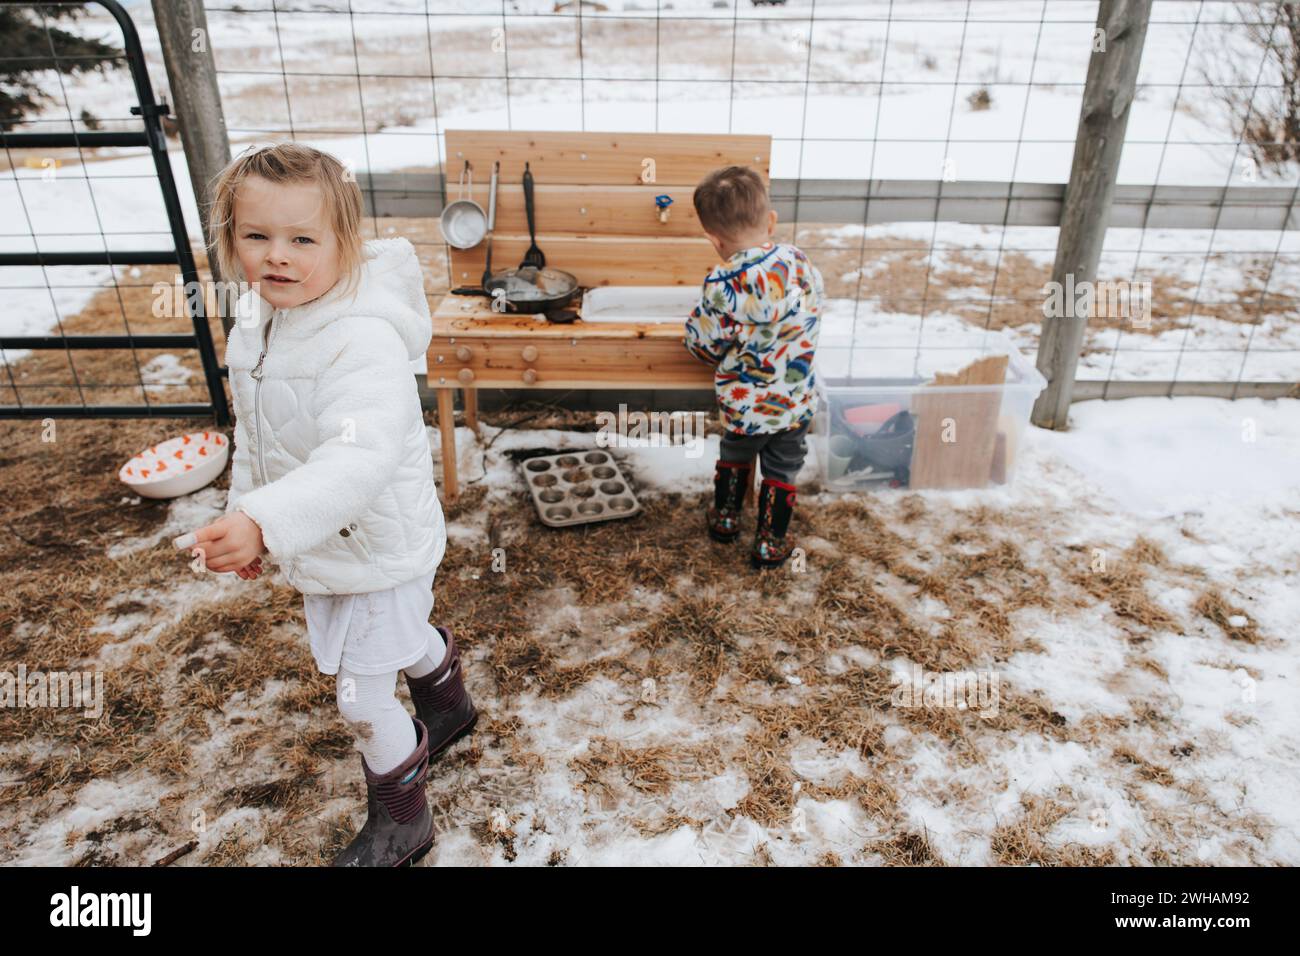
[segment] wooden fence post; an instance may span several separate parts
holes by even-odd
[[[165,63],[172,100],[172,107],[180,129],[193,192],[199,209],[211,274],[214,280],[221,280],[214,248],[208,242],[209,202],[208,184],[231,160],[230,149],[203,0],[151,0]],[[220,317],[227,333],[234,319],[224,314]],[[217,296],[218,307],[227,300],[225,296]]]
[[[1058,289],[1072,290],[1096,281],[1098,265],[1106,232],[1116,179],[1153,0],[1101,0],[1078,126],[1070,178],[1065,194],[1052,279]],[[1065,429],[1088,316],[1074,316],[1072,307],[1050,317],[1045,314],[1036,365],[1049,382],[1034,405],[1031,421],[1042,428]]]

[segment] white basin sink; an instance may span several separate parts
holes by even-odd
[[[581,315],[585,322],[611,322],[650,323],[671,322],[684,323],[699,300],[700,288],[690,286],[660,286],[652,287],[610,286],[591,289],[584,294]]]

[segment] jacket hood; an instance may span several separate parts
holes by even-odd
[[[283,311],[286,325],[300,335],[309,335],[340,317],[366,315],[384,319],[396,329],[407,349],[409,359],[414,360],[425,354],[432,338],[432,323],[418,256],[409,240],[400,237],[389,239],[374,239],[363,242],[363,259],[354,293],[343,293],[343,281],[318,299]],[[254,348],[260,348],[262,329],[276,311],[254,289],[249,289],[236,303],[235,328],[249,337]]]

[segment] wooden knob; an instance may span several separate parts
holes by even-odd
[[[457,359],[462,362],[467,362],[471,360],[473,354],[471,349],[467,346],[462,345],[457,348],[456,353]]]
[[[532,369],[526,369],[522,374],[522,379],[525,384],[532,385],[537,381],[537,372]]]
[[[458,379],[464,383],[469,383],[473,381],[475,376],[473,370],[468,368],[461,368],[458,373]]]
[[[534,362],[538,357],[538,349],[534,346],[530,345],[525,347],[524,347],[521,353],[523,360],[527,362]]]

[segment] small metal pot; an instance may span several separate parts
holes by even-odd
[[[459,198],[444,209],[441,218],[441,226],[444,237],[449,244],[457,249],[464,250],[472,248],[480,243],[488,232],[488,216],[479,204],[467,195],[472,196],[472,171],[470,163],[466,161],[460,177]],[[465,183],[468,175],[468,189]]]

